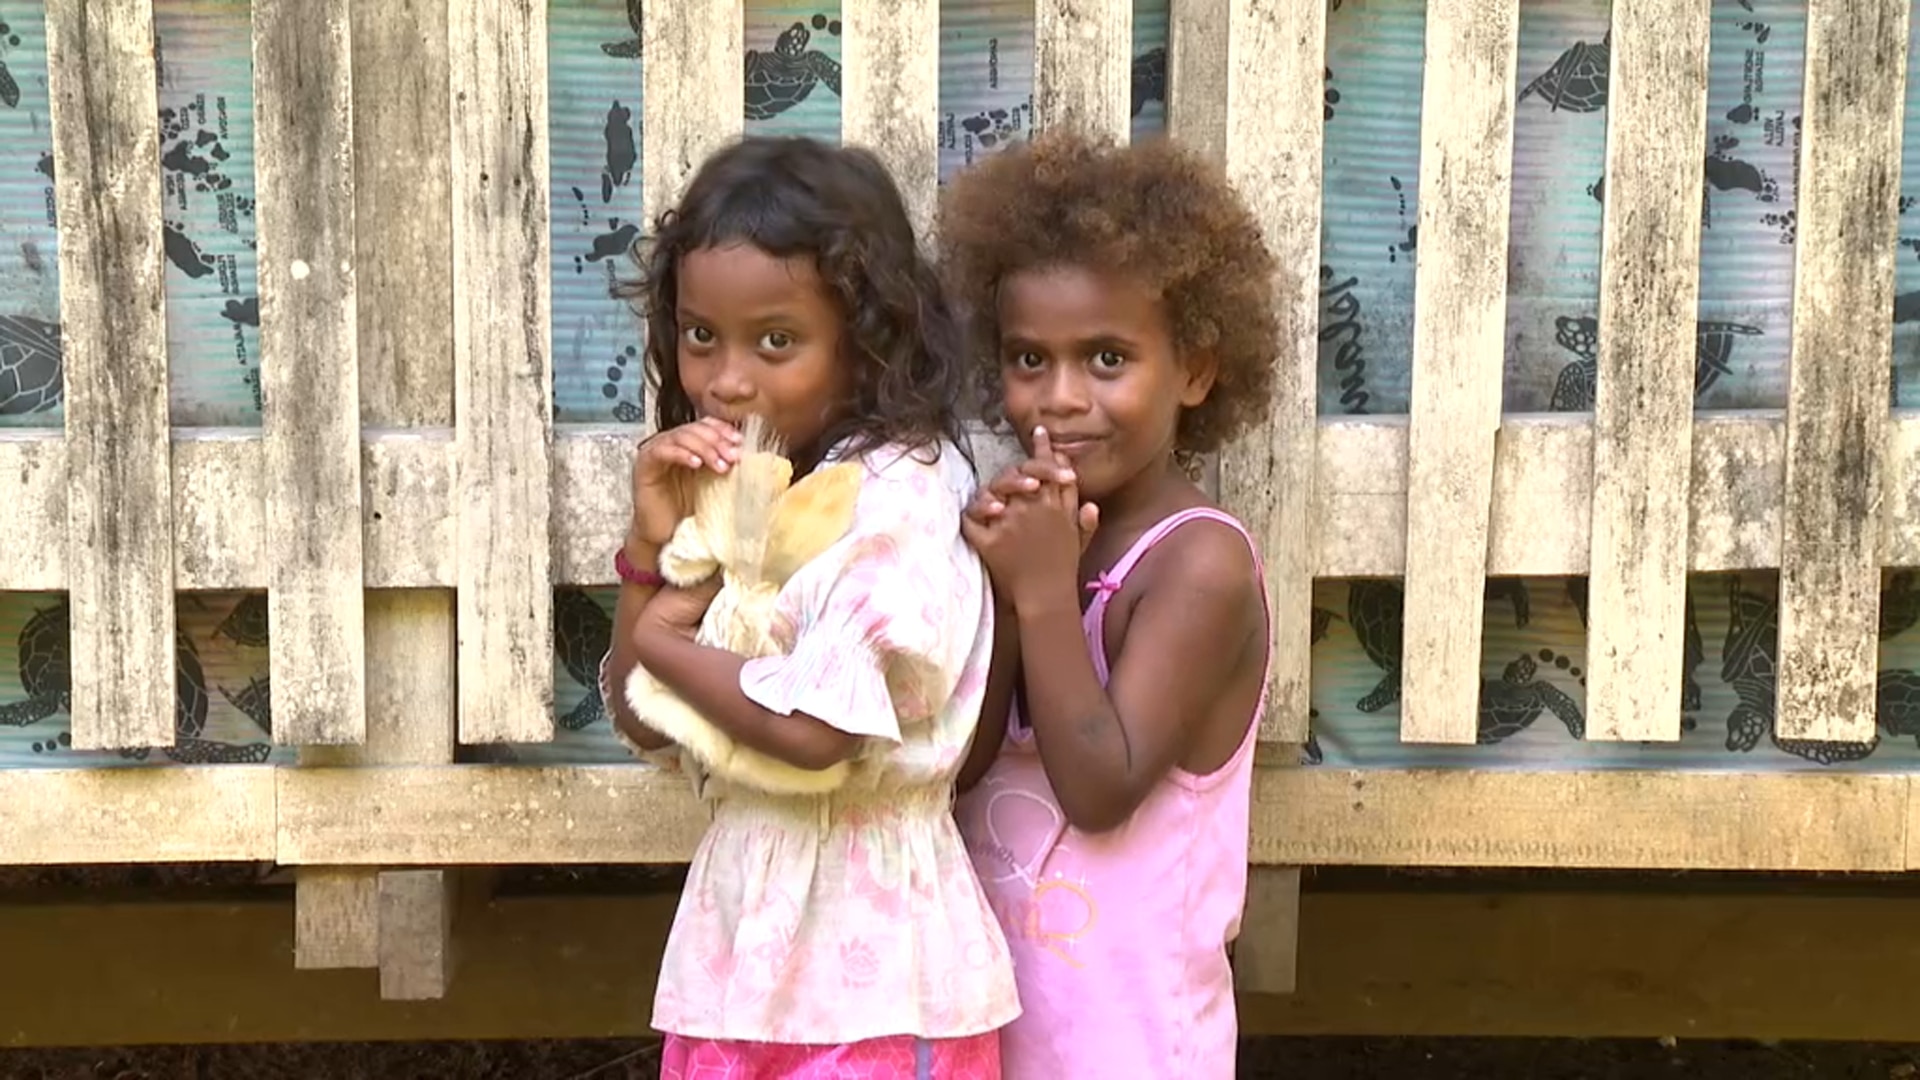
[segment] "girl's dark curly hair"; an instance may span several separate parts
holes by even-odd
[[[1027,145],[1017,144],[958,177],[945,194],[940,227],[944,267],[973,326],[979,374],[988,408],[997,415],[1000,396],[998,289],[1008,275],[1063,266],[1109,269],[1137,278],[1162,296],[1179,354],[1210,353],[1219,367],[1215,383],[1206,401],[1181,413],[1175,443],[1182,460],[1214,451],[1244,431],[1267,409],[1278,347],[1273,261],[1257,221],[1218,168],[1169,140],[1158,138],[1125,146],[1066,128],[1049,130]]]
[[[646,320],[649,385],[659,431],[693,421],[697,412],[677,373],[677,280],[679,260],[692,250],[745,242],[776,258],[811,257],[846,320],[842,359],[852,367],[854,395],[845,418],[825,432],[818,453],[848,438],[854,455],[894,442],[920,449],[935,448],[943,437],[965,451],[966,444],[951,406],[967,381],[962,327],[929,261],[921,254],[900,193],[883,165],[869,152],[796,137],[750,137],[712,154],[695,174],[677,206],[659,215],[653,236],[636,243],[631,253],[641,271],[637,281],[616,286],[616,294],[636,304]]]

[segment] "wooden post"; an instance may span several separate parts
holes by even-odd
[[[165,330],[156,64],[150,0],[53,0],[46,7],[65,389],[67,568],[72,640],[71,731],[76,750],[172,746],[175,739],[176,653],[167,348]]]
[[[1131,67],[1133,0],[1035,0],[1035,74],[1034,97],[1037,129],[1056,124],[1071,124],[1126,144],[1131,132]]]
[[[1401,737],[1405,742],[1471,744],[1476,741],[1487,551],[1494,469],[1494,443],[1501,413],[1518,10],[1516,0],[1433,0],[1427,10],[1410,434]]]
[[[1776,732],[1781,739],[1867,742],[1875,735],[1880,569],[1878,552],[1891,342],[1887,323],[1892,307],[1909,13],[1906,0],[1814,0],[1809,6],[1799,188],[1780,590]]]
[[[711,153],[739,137],[744,128],[744,103],[739,71],[744,48],[744,26],[740,0],[681,0],[675,3],[643,4],[644,103],[642,133],[643,208],[648,223],[675,204],[689,179]],[[644,412],[652,418],[651,405]]]
[[[448,5],[453,213],[451,220],[455,389],[460,739],[469,743],[550,741],[553,736],[553,643],[550,514],[552,403],[547,34],[547,0],[499,0]]]
[[[352,744],[366,739],[359,368],[357,342],[352,54],[349,0],[256,0],[252,9],[263,398],[267,487],[268,614],[274,736],[282,744]]]
[[[934,0],[894,0],[889,5],[852,3],[845,6],[842,33],[842,143],[866,147],[881,157],[900,188],[917,236],[928,245],[934,222],[938,174],[939,4]]]
[[[352,0],[356,233],[360,273],[357,337],[364,368],[355,410],[371,426],[427,429],[404,445],[433,450],[453,420],[452,281],[445,237],[451,212],[449,120],[440,105],[449,96],[448,9],[443,4]],[[363,747],[308,747],[301,752],[302,766],[447,765],[454,761],[456,725],[454,611],[453,594],[413,568],[368,560],[369,578],[413,587],[368,590],[365,629],[367,741]],[[296,887],[295,965],[302,968],[379,967],[384,997],[441,997],[449,979],[452,872],[442,870],[379,872],[372,869],[317,867],[301,870]],[[452,540],[450,533],[416,517],[437,490],[443,500],[449,484],[442,468],[437,488],[419,490],[394,474],[417,457],[376,453],[369,447],[364,471],[370,491],[396,490],[393,507],[375,497],[370,510],[386,509],[382,521],[411,520],[414,545]],[[396,873],[407,876],[390,888],[384,882]]]
[[[1587,733],[1589,738],[1672,741],[1680,739],[1693,400],[1705,127],[1709,0],[1616,0],[1613,11],[1604,231],[1593,449],[1590,612],[1587,652]]]

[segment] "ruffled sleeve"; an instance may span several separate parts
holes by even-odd
[[[792,644],[786,654],[747,661],[740,682],[745,696],[771,711],[785,715],[804,713],[849,734],[900,744],[903,726],[932,719],[949,701],[977,636],[985,601],[985,576],[959,536],[959,513],[964,495],[951,490],[934,467],[905,458],[870,475],[863,484],[852,532],[796,574],[782,592],[776,614]]]

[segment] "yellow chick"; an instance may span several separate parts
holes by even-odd
[[[660,555],[660,574],[675,586],[691,586],[722,572],[723,584],[703,619],[695,640],[751,659],[775,655],[781,651],[772,634],[775,600],[791,576],[846,535],[851,527],[864,469],[856,462],[820,467],[796,485],[791,483],[793,468],[763,419],[751,416],[743,426],[743,459],[725,474],[703,474],[692,515],[682,520]],[[845,784],[851,766],[844,761],[824,770],[802,769],[735,742],[640,666],[635,668],[624,690],[628,703],[646,725],[671,739],[709,775],[766,793],[792,795],[825,794]]]

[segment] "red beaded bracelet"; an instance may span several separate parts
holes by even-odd
[[[662,588],[668,584],[663,576],[656,572],[641,570],[633,565],[623,548],[616,550],[614,558],[616,573],[622,581],[634,585],[651,588]]]

